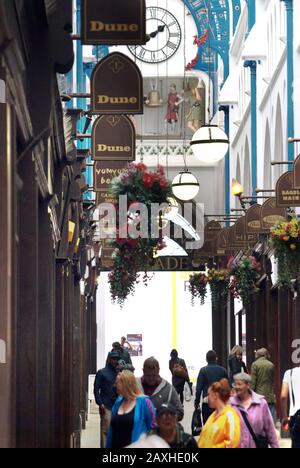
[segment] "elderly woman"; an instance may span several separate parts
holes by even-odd
[[[210,408],[215,409],[215,412],[210,416],[203,429],[198,441],[198,448],[239,448],[240,442],[240,420],[236,411],[228,405],[229,398],[230,400],[231,389],[227,379],[223,379],[219,382],[217,382],[210,386],[208,393],[208,400]]]
[[[267,402],[264,397],[255,393],[251,388],[251,377],[243,373],[234,376],[234,387],[236,391],[236,396],[231,399],[231,405],[239,414],[241,422],[241,448],[279,448],[278,440],[272,416],[269,409]]]
[[[155,411],[154,407],[150,399],[142,394],[135,377],[129,370],[124,370],[117,376],[116,383],[116,391],[120,395],[112,409],[111,425],[109,431],[106,448],[124,448],[132,443],[137,442],[141,435],[146,433],[156,426]]]

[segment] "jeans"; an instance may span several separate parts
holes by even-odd
[[[276,423],[276,410],[275,405],[273,402],[272,404],[268,404],[271,414],[273,418],[274,423]]]
[[[100,447],[102,448],[106,448],[107,438],[108,433],[111,421],[111,411],[106,408],[105,409],[103,415],[100,416]]]
[[[291,418],[290,423],[290,428],[292,443],[292,448],[300,448],[300,432],[299,428],[295,429],[294,426],[296,417],[295,416]]]

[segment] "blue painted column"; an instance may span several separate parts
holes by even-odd
[[[255,191],[257,187],[257,65],[256,61],[244,61],[244,67],[247,68],[249,67],[251,72],[251,161],[252,183],[252,195],[255,196],[256,192]]]
[[[248,33],[250,32],[256,21],[256,0],[246,0],[247,4],[248,12]]]
[[[288,137],[294,138],[294,97],[294,62],[293,49],[294,35],[293,12],[293,0],[279,0],[284,2],[286,7],[287,17],[287,125]],[[288,146],[288,160],[292,162],[294,159],[294,144],[290,143]]]
[[[230,193],[231,189],[230,170],[230,148],[225,159],[225,209],[226,215],[230,215]],[[229,138],[229,106],[220,106],[219,111],[223,111],[224,113],[224,128],[225,132]]]

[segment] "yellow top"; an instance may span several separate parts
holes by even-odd
[[[218,416],[215,411],[210,417],[204,427],[198,441],[198,448],[239,448],[240,444],[240,419],[236,411],[231,406],[225,406],[221,413]]]

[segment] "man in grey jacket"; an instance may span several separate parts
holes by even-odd
[[[147,359],[144,363],[143,370],[143,375],[138,381],[141,388],[144,394],[150,397],[155,408],[159,407],[163,404],[170,404],[174,406],[177,411],[178,421],[181,421],[183,419],[184,413],[179,397],[174,387],[169,383],[165,380],[160,377],[160,369],[159,362],[153,357]]]

